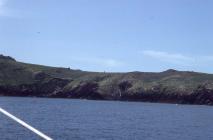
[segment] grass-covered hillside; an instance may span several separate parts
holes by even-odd
[[[169,70],[158,73],[131,72],[127,73],[108,73],[88,72],[66,68],[50,67],[19,62],[12,58],[0,55],[0,95],[5,96],[27,96],[50,97],[77,98],[111,100],[145,101],[154,102],[186,103],[189,104],[206,104],[213,105],[213,75],[211,74],[200,73],[184,71]]]

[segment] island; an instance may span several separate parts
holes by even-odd
[[[139,71],[123,73],[91,72],[66,68],[54,67],[31,64],[16,61],[15,59],[9,56],[0,55],[0,96],[10,96],[33,97],[65,98],[80,99],[103,100],[135,101],[164,103],[187,104],[213,105],[213,74],[200,73],[191,71],[179,71],[171,69],[161,72],[137,72]]]

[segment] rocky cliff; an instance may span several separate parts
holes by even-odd
[[[50,67],[38,65],[22,63],[17,61],[11,57],[0,55],[0,96],[29,96],[42,97],[65,98],[96,99],[94,100],[112,100],[135,101],[162,102],[184,104],[198,104],[213,105],[213,75],[211,74],[200,73],[185,71],[168,70],[163,72],[156,73],[146,72],[112,73],[87,72],[78,70],[73,70],[69,68],[64,68]]]

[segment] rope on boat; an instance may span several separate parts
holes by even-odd
[[[46,140],[53,140],[53,139],[43,133],[31,126],[20,119],[16,117],[0,107],[0,112],[4,114],[5,115],[18,123],[24,127],[28,129],[42,138]]]

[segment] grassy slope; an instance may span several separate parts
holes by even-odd
[[[127,89],[129,94],[133,94],[140,93],[144,91],[153,90],[154,87],[166,88],[166,94],[172,94],[179,91],[179,94],[189,94],[200,85],[207,83],[213,83],[213,75],[211,74],[200,73],[192,72],[184,72],[172,70],[168,70],[163,72],[157,73],[132,72],[128,73],[108,73],[88,72],[77,70],[73,70],[66,68],[60,68],[43,66],[39,65],[29,64],[18,62],[12,59],[9,59],[3,56],[0,56],[0,85],[12,85],[31,84],[36,82],[35,75],[40,72],[44,73],[50,77],[55,78],[67,79],[71,82],[63,88],[67,91],[74,88],[79,86],[83,83],[87,82],[88,83],[98,83],[98,91],[102,94],[111,94],[113,97],[113,94],[119,94],[119,84],[124,81],[128,81],[132,85]]]

